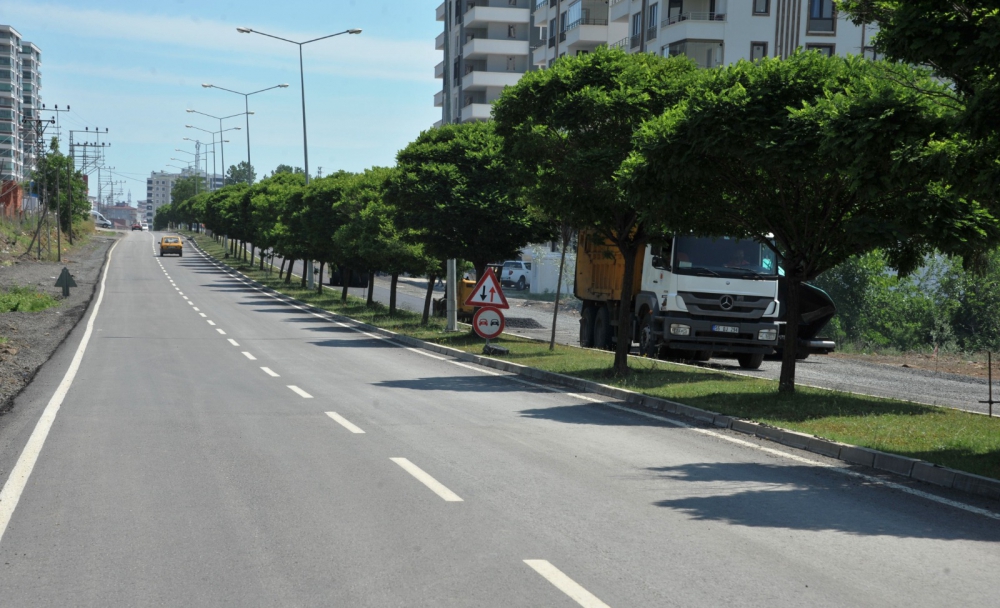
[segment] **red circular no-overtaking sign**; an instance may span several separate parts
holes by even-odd
[[[484,308],[479,308],[473,317],[472,322],[474,331],[480,336],[487,340],[495,338],[501,334],[505,327],[505,319],[502,312],[496,308],[486,307]]]

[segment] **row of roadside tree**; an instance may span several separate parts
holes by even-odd
[[[902,273],[912,272],[931,251],[975,262],[1000,239],[996,195],[969,163],[987,172],[991,165],[975,155],[983,141],[963,126],[968,100],[921,69],[858,57],[826,57],[815,51],[702,71],[684,57],[666,58],[602,48],[591,54],[557,61],[551,68],[528,73],[495,103],[493,122],[446,126],[425,132],[398,154],[396,167],[330,175],[305,185],[304,175],[278,174],[252,186],[236,185],[178,202],[164,212],[164,220],[201,223],[252,247],[273,250],[286,259],[310,259],[347,268],[436,275],[447,257],[471,260],[480,275],[488,262],[510,257],[524,245],[582,229],[594,230],[616,246],[626,261],[614,372],[627,373],[631,334],[632,260],[651,238],[667,233],[749,237],[771,244],[781,258],[789,291],[855,256],[878,250]],[[785,349],[779,390],[794,391],[795,349]],[[793,294],[788,301],[786,340],[797,339],[798,303]]]

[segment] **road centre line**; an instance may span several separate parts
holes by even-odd
[[[205,318],[208,316],[204,313],[199,313],[200,316],[204,318]],[[197,308],[193,309],[196,310],[197,310]]]
[[[260,369],[262,370],[270,376],[273,377],[279,377],[281,376],[270,369],[271,368],[265,367],[261,367]]]
[[[189,301],[187,303],[192,306],[194,306],[193,302]],[[186,296],[185,299],[187,300]]]
[[[364,431],[335,412],[326,412],[326,415],[354,434],[364,434]]]
[[[237,347],[241,346],[233,339],[228,339],[228,342],[232,345]]]
[[[549,582],[584,608],[611,608],[546,560],[522,560],[526,564]]]
[[[226,332],[223,330],[219,328],[216,328],[216,331],[221,335],[226,335]]]
[[[311,399],[314,397],[308,393],[300,388],[294,385],[287,385],[287,389],[288,388],[303,398],[307,399]]]
[[[193,311],[200,312],[200,309],[196,307],[192,309],[195,310]]]
[[[207,320],[207,323],[212,326],[215,326],[216,324],[215,322],[211,320]]]
[[[241,353],[245,356],[250,360],[254,361],[257,359],[250,352],[244,351]]]
[[[0,542],[29,479],[60,408],[79,370],[84,355],[92,335],[95,322],[105,295],[106,281],[113,253],[119,241],[116,241],[108,253],[108,263],[103,272],[100,290],[80,343],[63,378],[50,399],[8,477],[0,493]]]
[[[448,502],[463,502],[463,499],[425,472],[407,459],[405,458],[389,458],[394,462],[430,489],[441,498]]]
[[[181,296],[184,298],[182,299],[188,300],[190,299],[186,296]]]

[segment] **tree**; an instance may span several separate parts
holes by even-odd
[[[72,244],[73,223],[89,216],[90,206],[86,196],[87,188],[82,174],[74,169],[73,159],[60,153],[58,139],[53,136],[47,153],[39,158],[31,177],[39,194],[48,195],[47,203],[50,210],[58,209],[62,231],[68,235]]]
[[[646,124],[637,138],[640,147],[624,172],[634,187],[633,195],[670,221],[675,228],[713,236],[749,236],[772,245],[781,258],[787,287],[785,344],[779,391],[794,393],[800,285],[852,257],[879,248],[886,250],[892,264],[904,274],[916,267],[933,245],[948,253],[981,252],[998,233],[996,220],[975,201],[955,197],[936,173],[931,152],[950,128],[950,107],[936,103],[947,90],[909,66],[869,61],[861,57],[839,58],[806,51],[784,60],[743,61],[722,69],[702,72],[688,100]],[[917,89],[899,82],[920,82]]]
[[[935,75],[953,83],[954,90],[963,101],[961,126],[977,144],[964,159],[976,168],[962,175],[963,179],[953,180],[958,187],[974,188],[980,197],[996,198],[996,190],[1000,183],[1000,166],[994,161],[1000,154],[1000,4],[995,0],[965,0],[958,2],[941,2],[937,0],[838,0],[838,8],[845,10],[855,23],[876,24],[878,29],[873,41],[876,51],[888,60],[931,67]]]
[[[526,243],[547,239],[547,226],[531,217],[523,201],[510,195],[510,171],[501,152],[501,141],[492,123],[466,123],[449,125],[423,132],[397,155],[398,170],[387,185],[386,201],[397,209],[401,227],[411,229],[410,238],[424,245],[426,252],[436,259],[460,258],[473,262],[478,276],[483,276],[488,263],[514,257]]]
[[[626,374],[632,339],[631,305],[635,256],[644,247],[650,231],[649,220],[626,194],[617,178],[621,165],[633,151],[633,135],[644,121],[657,115],[684,98],[685,86],[697,67],[684,57],[667,59],[644,53],[636,54],[600,47],[593,53],[559,60],[549,69],[526,73],[515,86],[507,88],[494,106],[494,118],[508,158],[516,168],[522,196],[560,224],[579,229],[593,229],[616,246],[626,261],[618,313],[617,345],[614,366],[615,374]]]
[[[256,173],[252,165],[242,160],[238,165],[231,165],[227,171],[224,181],[225,185],[243,184],[252,185],[256,182]]]
[[[304,174],[304,170],[300,167],[293,167],[289,165],[285,164],[280,164],[272,171],[271,175],[274,176],[282,173],[297,174]]]
[[[195,175],[191,175],[182,177],[175,181],[171,190],[171,203],[178,204],[183,202],[199,193],[207,190],[204,177]]]

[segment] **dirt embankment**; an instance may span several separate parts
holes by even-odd
[[[0,267],[0,289],[29,286],[52,295],[59,301],[58,305],[40,312],[12,312],[0,314],[0,337],[6,338],[6,342],[0,345],[0,415],[9,410],[14,399],[31,380],[37,371],[51,356],[84,314],[94,293],[108,251],[117,238],[109,236],[92,236],[87,243],[64,254],[62,263],[39,262],[25,258],[6,260],[7,265]],[[66,299],[61,296],[61,288],[53,286],[64,265],[69,269],[77,285]]]

